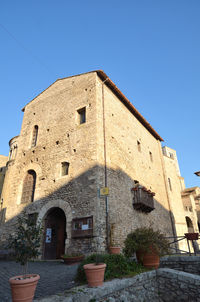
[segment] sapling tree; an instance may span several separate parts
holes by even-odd
[[[32,259],[34,259],[38,257],[40,253],[39,250],[42,231],[41,223],[36,223],[36,221],[27,216],[24,212],[22,215],[18,217],[16,230],[14,235],[10,235],[9,239],[8,240],[8,248],[12,249],[16,262],[20,263],[23,267],[23,278],[26,278],[27,273],[28,261]]]

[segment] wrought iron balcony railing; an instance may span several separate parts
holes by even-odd
[[[143,188],[144,187],[139,187],[132,190],[134,194],[133,199],[133,208],[136,210],[141,211],[147,213],[152,212],[150,211],[154,210],[154,200],[153,196],[156,194],[152,192]]]

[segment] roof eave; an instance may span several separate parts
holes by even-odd
[[[126,97],[118,88],[112,81],[104,72],[103,70],[97,70],[96,72],[102,81],[105,81],[105,85],[107,85],[115,94],[124,104],[134,115],[145,127],[155,138],[161,141],[165,141],[162,138],[153,128],[147,121],[138,111]]]
[[[99,77],[102,81],[105,81],[105,85],[107,85],[113,92],[124,104],[133,114],[154,137],[160,141],[164,141],[162,138],[153,128],[147,121],[138,111],[126,97],[118,88],[113,82],[105,73],[103,70],[95,70],[89,72],[71,76],[69,77],[58,79],[54,82],[48,87],[38,95],[22,108],[22,112],[24,112],[26,106],[40,95],[50,87],[56,82],[63,79],[70,78],[94,72],[96,72]]]

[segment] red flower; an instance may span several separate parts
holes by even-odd
[[[137,191],[138,190],[137,186],[136,188],[133,188],[135,187],[131,188],[131,191]]]

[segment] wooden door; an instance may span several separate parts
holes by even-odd
[[[59,259],[62,254],[64,254],[65,246],[65,236],[66,220],[64,212],[61,209],[57,208],[53,208],[48,214],[45,220],[45,224],[44,245],[44,259]]]

